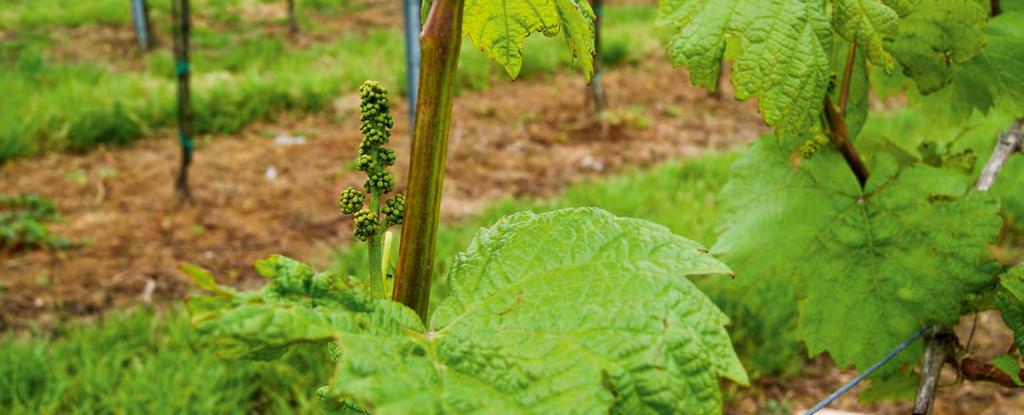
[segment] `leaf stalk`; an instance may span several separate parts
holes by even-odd
[[[850,42],[845,64],[843,77],[841,83],[839,97],[840,112],[844,117],[847,113],[847,103],[855,58],[856,54],[856,42]]]
[[[824,104],[826,119],[830,130],[833,141],[843,156],[848,165],[856,177],[861,187],[864,187],[869,176],[869,171],[850,140],[848,136],[846,123],[844,118],[836,109],[828,96],[824,97]]]

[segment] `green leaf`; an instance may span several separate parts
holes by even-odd
[[[956,121],[964,121],[975,108],[986,114],[993,106],[1018,117],[1024,116],[1024,12],[1004,13],[990,21],[985,27],[986,47],[972,59],[959,67],[951,85],[937,92],[920,98],[929,109],[937,110]]]
[[[464,7],[463,32],[469,35],[474,44],[503,67],[513,79],[519,74],[523,57],[523,44],[526,37],[538,32],[551,37],[563,32],[574,61],[588,80],[593,73],[594,39],[594,14],[587,0],[468,0]]]
[[[507,217],[491,228],[483,229],[465,253],[459,255],[449,274],[452,294],[435,312],[428,330],[419,325],[413,312],[394,302],[370,299],[362,286],[336,278],[331,290],[295,289],[317,285],[306,272],[306,283],[276,287],[278,274],[271,275],[272,283],[257,293],[234,297],[217,316],[205,315],[198,328],[209,336],[258,358],[298,342],[333,342],[338,365],[325,395],[333,402],[356,402],[375,414],[438,413],[721,413],[720,377],[747,384],[746,375],[731,347],[724,327],[729,319],[686,278],[731,273],[727,267],[706,253],[701,245],[672,234],[667,228],[644,221],[620,218],[598,209],[568,209],[543,214],[521,213]],[[300,269],[280,258],[273,270]]]
[[[192,264],[184,263],[179,266],[180,270],[190,277],[194,284],[203,289],[221,295],[234,295],[234,290],[227,287],[222,287],[216,284],[215,280],[212,274],[207,270]]]
[[[187,306],[197,329],[222,356],[265,360],[277,357],[291,346],[301,343],[323,343],[334,339],[342,333],[393,333],[401,329],[422,330],[422,324],[411,310],[389,301],[372,299],[362,282],[351,278],[343,278],[327,272],[314,273],[308,265],[279,255],[257,262],[257,271],[272,281],[258,292],[237,292],[204,280],[201,286],[221,295],[217,297],[200,297],[189,299]]]
[[[453,295],[436,310],[428,333],[405,342],[385,341],[367,347],[361,342],[345,349],[353,368],[340,365],[333,384],[380,413],[527,413],[608,412],[611,407],[627,413],[661,412],[704,413],[722,412],[718,386],[719,375],[746,384],[746,376],[733,353],[723,326],[728,320],[686,277],[730,272],[724,265],[705,254],[700,245],[671,234],[666,228],[642,221],[618,218],[597,209],[570,209],[538,215],[523,213],[508,217],[491,228],[482,230],[465,254],[459,255],[449,275]],[[364,362],[373,350],[384,350],[388,360],[370,364]]]
[[[1019,349],[1024,350],[1024,266],[1018,265],[1009,269],[1005,274],[1000,277],[1000,288],[995,295],[995,303],[1001,314],[1002,318],[1009,328],[1010,327],[1014,334],[1015,341]]]
[[[689,69],[694,83],[713,90],[718,79],[727,38],[735,38],[740,47],[733,70],[732,79],[738,99],[758,98],[758,107],[767,123],[775,127],[780,134],[800,132],[817,120],[831,76],[830,63],[833,34],[823,2],[806,0],[760,0],[750,1],[728,0],[662,0],[659,7],[659,22],[664,25],[673,25],[677,30],[670,42],[669,50],[675,64]]]
[[[825,148],[809,160],[790,156],[798,140],[760,139],[735,166],[733,176],[719,198],[724,201],[723,232],[712,252],[721,253],[737,272],[737,279],[752,278],[799,283],[799,334],[813,356],[827,350],[839,367],[854,364],[863,370],[926,323],[955,323],[964,296],[990,281],[994,272],[985,243],[995,237],[1001,225],[997,204],[988,194],[968,194],[968,177],[958,172],[927,166],[899,167],[884,154],[870,166],[871,176],[863,192],[836,150]],[[893,367],[916,360],[914,353],[902,353]]]
[[[1013,381],[1016,386],[1024,386],[1024,381],[1023,383],[1020,377],[1020,372],[1021,370],[1016,359],[1011,356],[1004,354],[993,358],[991,363],[998,369],[1009,376]]]
[[[927,94],[938,90],[953,80],[957,64],[968,62],[984,45],[984,29],[988,17],[987,12],[975,0],[920,0],[920,4],[911,13],[901,20],[899,36],[886,46],[903,67],[904,74],[913,79],[921,92]]]
[[[894,39],[899,32],[899,17],[909,13],[916,6],[917,0],[834,0],[832,17],[835,30],[849,42],[854,42],[865,52],[872,63],[883,67],[890,71],[893,67],[893,56],[884,48],[884,42]]]

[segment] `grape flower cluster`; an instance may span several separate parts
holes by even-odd
[[[800,147],[798,151],[803,158],[808,159],[812,157],[818,150],[828,145],[829,141],[828,137],[820,133],[820,132],[804,142]]]
[[[384,146],[390,140],[393,121],[388,101],[388,93],[376,81],[365,81],[359,90],[361,101],[361,125],[360,130],[362,137],[356,162],[356,167],[366,173],[367,178],[362,191],[352,187],[345,189],[340,196],[338,202],[340,210],[343,214],[352,215],[354,219],[354,236],[363,241],[370,240],[378,236],[389,226],[402,224],[405,202],[403,194],[396,194],[392,199],[384,200],[386,196],[394,190],[396,180],[388,168],[396,163],[395,151]]]

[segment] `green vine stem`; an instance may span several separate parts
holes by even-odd
[[[411,308],[426,322],[431,281],[447,148],[451,122],[453,91],[462,36],[463,0],[436,0],[432,6],[420,36],[422,54],[418,96],[407,188],[407,198],[393,299]]]
[[[375,298],[383,298],[385,294],[383,282],[382,265],[382,243],[383,229],[367,240],[369,255],[369,272],[371,295]],[[380,217],[380,203],[382,196],[379,190],[371,191],[369,204],[371,214],[376,218]]]

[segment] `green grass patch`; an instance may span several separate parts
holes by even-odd
[[[92,325],[71,325],[51,335],[16,336],[9,334],[0,339],[0,412],[8,414],[128,413],[149,414],[194,413],[211,414],[260,413],[317,413],[318,403],[311,400],[311,393],[330,372],[324,352],[319,346],[296,349],[277,362],[242,362],[222,360],[195,347],[196,340],[184,312],[177,307],[165,314],[139,308],[131,311],[112,313],[105,321]]]
[[[92,25],[130,26],[132,22],[130,2],[122,0],[6,0],[0,10],[0,31],[20,32],[34,30],[61,28],[71,28]],[[287,0],[190,0],[193,16],[198,19],[211,21],[220,24],[238,23],[239,9],[261,4],[280,7],[282,15],[286,14]],[[320,15],[332,16],[357,7],[352,0],[296,0],[296,11],[298,16],[314,13]],[[170,20],[170,0],[148,0],[153,25],[163,25]]]

